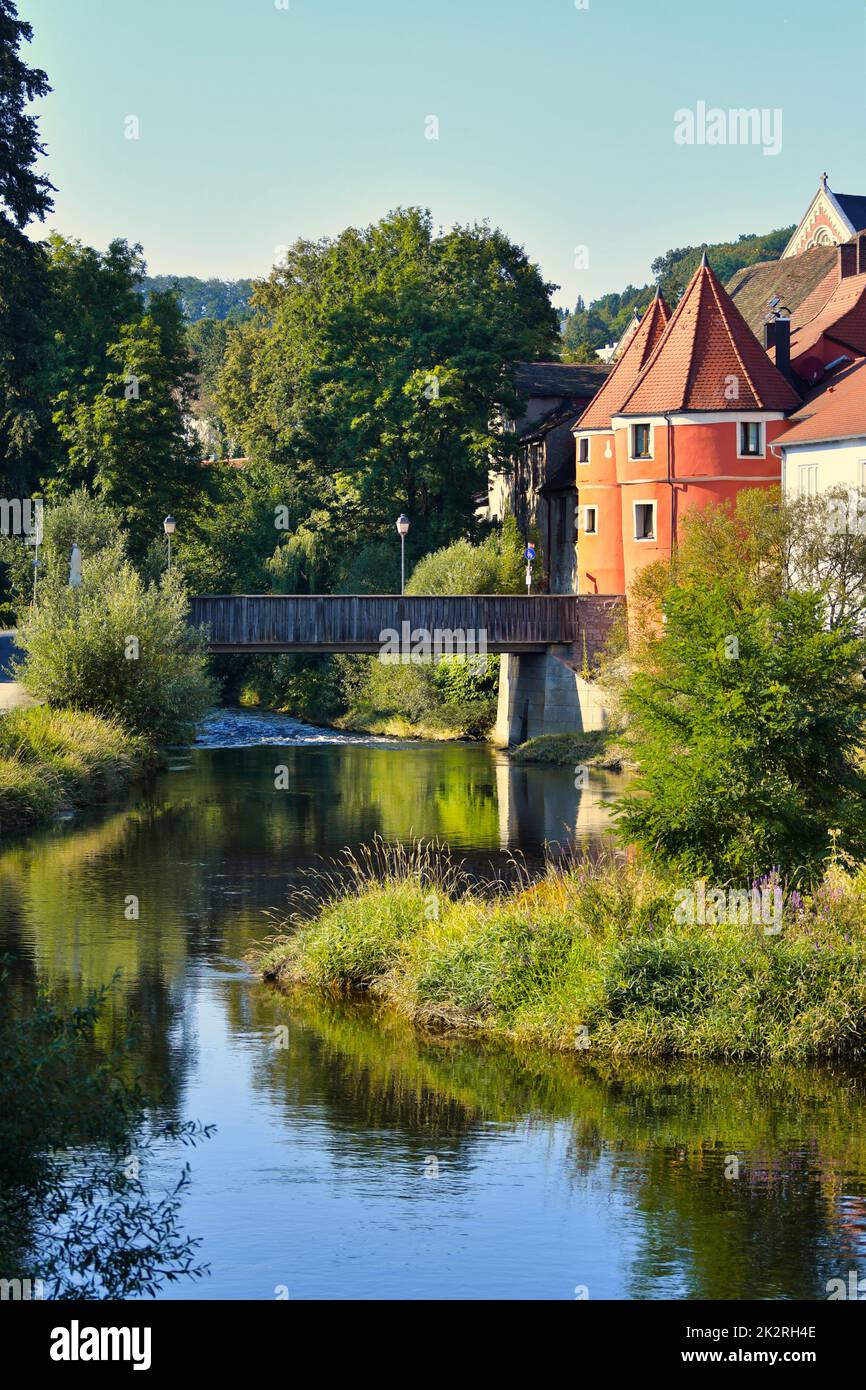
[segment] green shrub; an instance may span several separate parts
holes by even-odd
[[[116,545],[84,560],[82,584],[74,589],[59,580],[43,584],[37,605],[19,630],[18,642],[26,655],[18,673],[32,695],[54,706],[69,706],[103,716],[116,717],[126,729],[161,744],[185,738],[213,701],[214,691],[206,672],[205,639],[187,626],[187,600],[176,576],[166,576],[159,586],[146,586]]]
[[[515,594],[524,592],[524,574],[523,545],[514,519],[509,517],[504,521],[501,531],[493,531],[477,546],[464,539],[426,555],[415,567],[406,585],[407,594]]]

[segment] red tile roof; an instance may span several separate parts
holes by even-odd
[[[698,411],[789,410],[800,404],[800,396],[771,361],[722,285],[704,258],[677,306],[664,336],[619,410],[623,414],[657,414],[669,411]],[[730,380],[737,380],[737,398],[731,399]]]
[[[658,293],[648,308],[617,359],[606,381],[578,421],[575,430],[610,429],[612,415],[618,413],[622,404],[662,337],[670,319],[670,312],[663,297]]]
[[[791,357],[795,359],[809,353],[824,336],[860,354],[866,354],[866,274],[858,274],[838,280],[830,296],[820,303],[820,293],[824,284],[804,304],[795,316],[792,324]]]
[[[830,377],[810,395],[802,407],[791,416],[792,427],[780,437],[779,442],[784,448],[790,444],[866,437],[866,361],[862,358]]]

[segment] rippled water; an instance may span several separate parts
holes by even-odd
[[[826,1297],[825,1282],[863,1261],[866,1218],[866,1092],[859,1074],[749,1067],[614,1067],[592,1060],[423,1037],[366,1007],[273,992],[248,975],[242,957],[269,929],[266,910],[282,908],[323,859],[373,838],[441,837],[481,872],[503,868],[514,849],[537,859],[544,839],[598,845],[619,779],[600,776],[582,793],[567,770],[512,767],[504,756],[479,745],[432,745],[347,737],[268,715],[224,712],[203,728],[196,748],[175,751],[171,767],[147,793],[90,818],[59,825],[0,853],[0,949],[12,951],[22,990],[39,978],[76,996],[123,971],[111,1022],[118,1034],[135,1027],[137,1063],[148,1082],[164,1095],[164,1112],[217,1124],[217,1134],[192,1154],[193,1182],[182,1213],[212,1271],[204,1283],[167,1289],[167,1297],[272,1298],[284,1287],[292,1298],[429,1297],[573,1298],[581,1285],[594,1297]],[[140,920],[123,917],[128,894],[140,898]],[[277,768],[287,768],[287,790],[274,787]],[[169,1182],[172,1166],[152,1178]]]

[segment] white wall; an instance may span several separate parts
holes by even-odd
[[[817,465],[817,491],[823,491],[839,486],[859,488],[866,485],[866,437],[860,440],[805,444],[788,448],[784,444],[784,437],[779,442],[783,458],[782,483],[785,497],[795,498],[800,495],[800,467],[804,465]]]

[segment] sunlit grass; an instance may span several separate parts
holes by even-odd
[[[347,852],[332,883],[281,929],[259,958],[260,971],[271,980],[345,992],[362,989],[423,1026],[477,1030],[556,1048],[609,1055],[798,1059],[866,1054],[866,867],[834,862],[811,894],[786,893],[779,934],[767,933],[762,923],[680,923],[675,917],[682,881],[621,857],[550,866],[539,880],[476,886],[436,849],[417,845],[401,851],[378,845],[356,857]]]
[[[147,753],[141,741],[129,735],[116,720],[74,710],[58,710],[40,706],[13,710],[0,717],[0,829],[6,832],[44,821],[63,807],[84,805],[116,792],[135,775]]]

